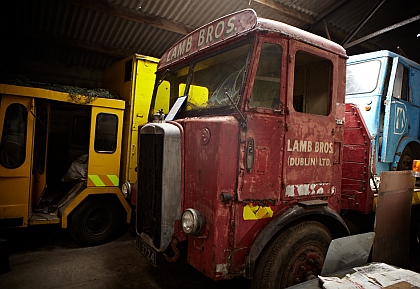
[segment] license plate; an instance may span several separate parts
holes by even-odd
[[[155,250],[145,243],[139,238],[137,238],[136,241],[136,248],[152,265],[156,267],[156,260],[157,254]]]

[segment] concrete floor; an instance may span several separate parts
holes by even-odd
[[[194,288],[217,289],[247,288],[247,280],[239,279],[213,282],[187,264],[184,259],[174,264],[170,264],[163,260],[158,268],[153,267],[139,253],[135,248],[135,235],[128,232],[113,242],[99,246],[86,248],[80,248],[71,240],[66,231],[54,226],[39,226],[24,229],[0,231],[0,236],[9,240],[10,254],[10,263],[11,271],[0,275],[0,289],[45,289],[70,288],[87,289],[142,288],[154,288],[158,289],[175,288],[190,289]],[[412,255],[410,269],[420,273],[420,255]]]
[[[187,289],[198,288],[218,289],[233,288],[246,288],[246,280],[240,279],[213,282],[187,264],[185,260],[181,260],[175,264],[170,264],[163,260],[158,268],[153,267],[140,254],[135,247],[135,236],[128,232],[118,239],[110,243],[95,247],[81,248],[74,243],[65,231],[53,226],[39,226],[16,230],[0,231],[0,236],[9,240],[10,254],[10,263],[11,271],[0,275],[0,289],[46,289],[69,288],[88,289],[141,288],[162,289],[171,288],[183,288]]]

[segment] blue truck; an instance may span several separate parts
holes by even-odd
[[[378,190],[381,172],[396,170],[412,170],[413,160],[420,159],[420,65],[402,56],[389,51],[377,51],[348,57],[347,61],[346,82],[346,98],[345,127],[343,151],[342,209],[370,214],[375,211],[376,204],[375,200]],[[413,194],[412,205],[412,236],[416,237],[418,242],[418,232],[420,216],[420,192],[416,189]]]
[[[420,122],[420,65],[402,56],[389,51],[378,51],[349,57],[347,62],[346,83],[346,103],[351,103],[357,106],[370,134],[371,142],[371,157],[370,168],[373,176],[376,180],[382,171],[401,170],[411,170],[413,159],[420,158],[419,126]]]

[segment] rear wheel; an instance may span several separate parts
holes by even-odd
[[[93,198],[86,200],[76,208],[74,212],[70,216],[69,232],[74,240],[81,246],[92,246],[102,244],[110,241],[117,237],[122,232],[125,227],[125,219],[126,215],[119,202],[117,199],[106,196],[98,196]]]
[[[329,244],[332,240],[332,236],[327,228],[318,222],[311,221],[304,222],[288,228],[275,239],[263,252],[257,264],[254,276],[252,281],[251,288],[256,289],[263,289],[285,288],[314,278],[320,274]]]

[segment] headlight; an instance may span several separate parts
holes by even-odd
[[[185,211],[184,212],[181,219],[182,224],[182,228],[183,230],[186,234],[195,235],[199,233],[204,223],[204,220],[200,213],[196,210],[190,208]]]
[[[412,169],[412,173],[414,177],[420,177],[420,160],[413,160]]]
[[[121,190],[125,198],[125,199],[129,199],[131,195],[131,192],[132,186],[130,182],[125,182],[122,186]]]

